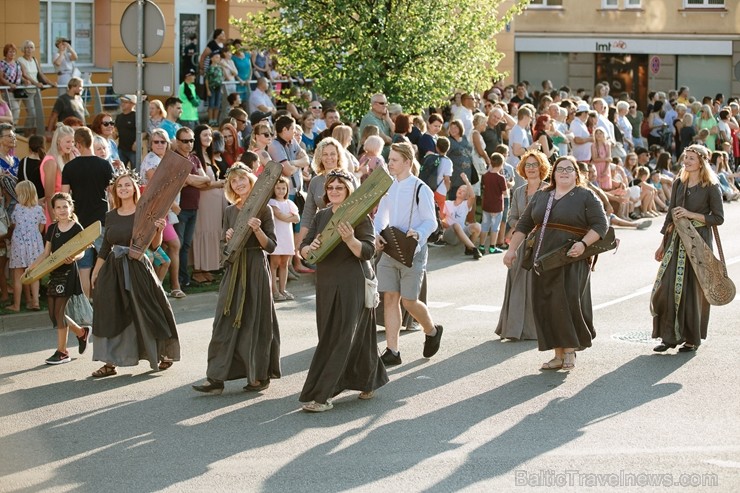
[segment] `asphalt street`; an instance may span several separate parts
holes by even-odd
[[[166,372],[150,372],[147,364],[119,369],[118,376],[96,380],[88,376],[101,365],[87,353],[62,366],[46,366],[43,361],[54,351],[55,335],[41,317],[4,321],[0,341],[0,492],[136,492],[175,491],[217,492],[454,491],[679,491],[740,491],[739,361],[738,301],[712,309],[708,338],[696,354],[653,354],[649,295],[658,265],[652,258],[660,239],[658,222],[645,231],[617,229],[621,244],[616,254],[602,255],[591,280],[597,337],[592,348],[580,353],[574,372],[539,372],[539,367],[551,354],[538,352],[535,341],[502,342],[494,335],[506,274],[500,255],[489,255],[477,262],[463,256],[462,247],[431,250],[429,296],[432,316],[446,328],[440,352],[429,360],[422,358],[423,334],[409,331],[401,336],[402,365],[389,370],[390,381],[371,401],[359,401],[355,391],[339,395],[332,411],[317,415],[301,412],[298,398],[316,343],[312,275],[288,285],[298,300],[277,306],[281,332],[283,377],[260,395],[242,392],[243,381],[228,382],[222,396],[198,395],[189,387],[203,380],[216,295],[205,294],[172,301],[178,318],[183,358]],[[740,282],[740,204],[726,205],[726,223],[720,230],[731,277]]]

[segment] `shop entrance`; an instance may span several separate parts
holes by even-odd
[[[596,53],[596,82],[607,80],[610,86],[610,94],[616,101],[622,93],[627,92],[636,102],[641,110],[645,111],[647,99],[647,83],[648,55]]]

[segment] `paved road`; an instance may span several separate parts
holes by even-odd
[[[64,366],[48,367],[42,362],[52,351],[54,336],[48,329],[0,333],[0,491],[148,492],[153,491],[515,491],[537,486],[564,491],[673,491],[678,484],[699,484],[691,491],[740,491],[739,362],[738,302],[713,309],[708,339],[696,355],[658,355],[651,352],[648,294],[657,266],[651,257],[659,239],[658,224],[645,231],[618,231],[622,243],[617,254],[603,256],[592,279],[597,335],[594,347],[580,354],[575,372],[540,373],[537,367],[549,357],[537,351],[535,342],[502,343],[493,335],[505,277],[500,255],[473,262],[451,248],[431,252],[430,297],[434,318],[446,328],[441,350],[431,361],[421,358],[422,334],[407,333],[400,338],[404,365],[390,370],[391,382],[370,402],[358,401],[355,392],[338,397],[332,412],[312,416],[299,411],[298,397],[316,342],[312,283],[306,278],[290,287],[299,300],[279,306],[284,376],[261,396],[242,393],[243,382],[231,382],[222,396],[196,395],[189,387],[204,377],[214,297],[206,294],[177,301],[184,360],[166,372],[150,373],[144,365],[122,369],[117,377],[94,381],[87,376],[100,365],[85,355]],[[740,281],[740,230],[734,226],[740,217],[740,204],[728,206],[726,226],[721,229],[732,276]]]

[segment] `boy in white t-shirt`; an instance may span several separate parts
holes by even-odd
[[[474,190],[466,174],[464,172],[460,174],[465,185],[458,188],[455,200],[445,202],[443,225],[446,227],[443,236],[443,240],[450,245],[456,245],[462,242],[465,247],[465,255],[472,255],[475,260],[480,259],[482,255],[475,244],[481,232],[481,228],[480,224],[473,222],[466,225],[465,220],[470,210],[475,209],[476,199]]]

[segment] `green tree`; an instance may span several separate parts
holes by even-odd
[[[516,13],[520,12],[528,0],[515,0],[509,11],[499,12],[503,0],[324,0],[239,0],[264,3],[264,10],[244,19],[231,19],[231,23],[238,27],[247,43],[255,47],[276,49],[279,54],[279,66],[282,71],[315,79],[315,88],[323,96],[338,103],[344,115],[357,120],[368,110],[370,95],[382,91],[390,101],[401,103],[406,111],[416,112],[428,105],[444,101],[454,89],[480,90],[490,85],[491,78],[497,75],[496,66],[502,55],[497,52],[494,37]]]

